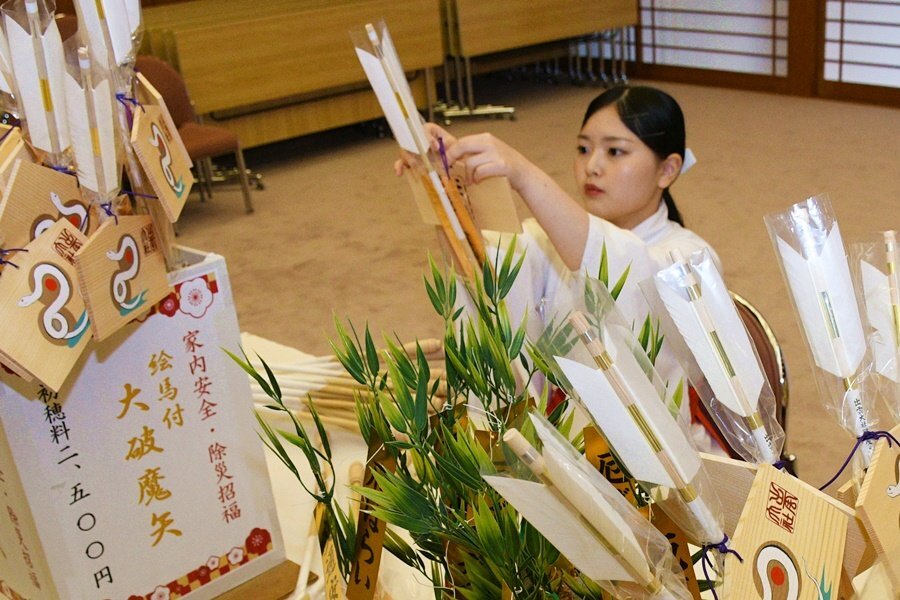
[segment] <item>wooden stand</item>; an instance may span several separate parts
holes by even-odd
[[[296,587],[300,566],[288,559],[278,565],[233,589],[217,597],[217,600],[243,600],[249,598],[256,600],[279,600],[288,596]]]

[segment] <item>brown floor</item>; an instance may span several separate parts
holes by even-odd
[[[397,150],[392,139],[379,139],[359,128],[348,128],[248,152],[248,164],[264,174],[265,189],[254,193],[255,215],[244,215],[238,187],[219,187],[212,201],[201,204],[194,193],[179,222],[181,244],[219,253],[227,258],[242,329],[312,353],[327,353],[333,330],[332,315],[349,318],[360,328],[368,322],[375,332],[396,333],[403,341],[440,335],[440,323],[432,313],[422,283],[428,252],[438,249],[433,230],[420,222],[405,183],[390,173]],[[658,83],[680,101],[686,116],[689,143],[700,162],[672,188],[687,224],[715,247],[724,263],[729,287],[754,303],[769,321],[784,346],[791,390],[788,448],[799,456],[800,477],[818,486],[841,464],[853,441],[819,403],[810,365],[762,217],[815,194],[829,193],[847,245],[887,228],[900,229],[900,113],[897,109],[704,87]],[[479,101],[516,106],[517,120],[458,120],[449,129],[455,136],[489,130],[517,147],[569,189],[573,188],[571,167],[577,130],[586,104],[599,92],[596,88],[493,80],[479,83]]]

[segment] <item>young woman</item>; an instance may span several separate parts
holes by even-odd
[[[577,139],[574,172],[581,198],[575,201],[549,176],[526,157],[489,133],[456,138],[433,126],[431,134],[443,137],[449,162],[464,161],[468,179],[476,183],[493,176],[505,176],[535,216],[523,223],[524,233],[518,239],[517,252],[525,252],[525,263],[507,301],[511,316],[516,324],[526,317],[529,336],[536,340],[553,309],[553,299],[571,279],[573,271],[599,276],[602,255],[606,257],[609,288],[626,276],[616,303],[626,318],[639,330],[651,311],[637,284],[669,265],[668,252],[678,250],[685,256],[710,245],[684,226],[669,189],[681,172],[685,158],[685,128],[682,110],[673,98],[659,89],[641,86],[613,88],[602,93],[589,104]],[[682,384],[683,372],[664,346],[655,365],[668,386],[670,401]],[[503,250],[508,243],[487,232],[490,245]],[[699,429],[695,437],[703,450],[711,448]],[[687,414],[686,392],[682,408]]]

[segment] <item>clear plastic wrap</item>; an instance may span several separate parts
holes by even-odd
[[[19,94],[17,101],[24,128],[33,147],[47,153],[46,162],[55,167],[68,167],[71,163],[71,155],[66,152],[70,145],[64,92],[65,62],[61,37],[54,17],[55,3],[47,0],[12,0],[2,4],[2,24],[9,51],[10,64],[12,68],[15,90]]]
[[[601,282],[585,277],[578,280],[570,300],[559,299],[557,313],[535,345],[535,351],[548,366],[555,380],[586,412],[606,439],[616,457],[659,507],[667,513],[685,532],[690,541],[699,545],[716,544],[724,539],[722,510],[684,422],[677,410],[664,404],[665,387],[647,355]]]
[[[77,46],[75,38],[66,41],[67,75],[65,79],[66,105],[70,135],[79,182],[86,197],[93,202],[112,203],[119,193],[121,168],[121,142],[116,133],[116,111],[112,79],[105,65],[93,60],[87,46]]]
[[[641,285],[649,302],[658,312],[668,343],[672,344],[686,374],[730,446],[749,462],[773,464],[780,459],[784,441],[784,431],[775,416],[775,398],[751,339],[709,251],[704,249],[686,259],[678,253],[672,254],[673,265],[656,273],[652,286]],[[680,338],[681,344],[673,343]]]
[[[676,569],[675,562],[667,539],[658,531],[556,431],[546,419],[532,412],[529,420],[542,449],[538,451],[515,429],[509,430],[504,437],[508,450],[524,464],[515,469],[517,460],[510,456],[509,461],[514,467],[511,472],[540,480],[543,484],[508,476],[484,475],[485,480],[500,493],[576,567],[614,597],[623,599],[684,600],[692,598]]]
[[[78,16],[79,32],[84,42],[89,44],[91,55],[96,62],[110,68],[134,63],[143,33],[142,18],[139,0],[73,0],[73,5]]]
[[[816,196],[794,205],[783,212],[766,215],[765,219],[788,289],[811,355],[819,391],[827,409],[837,416],[841,426],[858,438],[877,424],[870,387],[872,362],[867,352],[864,332],[841,234],[830,203],[826,196]],[[873,450],[873,441],[862,443],[863,467],[869,464]]]
[[[853,244],[851,248],[851,256],[857,288],[862,300],[863,310],[868,327],[868,343],[873,356],[875,380],[879,394],[889,409],[895,425],[900,421],[900,250],[896,231],[887,231],[879,235],[877,241]]]

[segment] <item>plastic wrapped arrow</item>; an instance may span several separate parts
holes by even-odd
[[[107,74],[98,68],[93,68],[87,47],[77,49],[77,65],[73,65],[66,78],[67,107],[69,130],[76,162],[78,179],[83,189],[87,190],[98,200],[104,203],[111,201],[119,191],[120,164],[117,158],[113,94]]]
[[[671,254],[672,265],[658,272],[654,279],[655,287],[668,314],[698,365],[713,394],[700,394],[711,414],[728,439],[729,444],[751,462],[771,464],[779,460],[784,437],[784,431],[774,418],[775,399],[755,351],[753,344],[721,276],[707,250],[699,252],[686,259],[677,251]],[[695,390],[708,389],[695,383]]]
[[[829,201],[825,196],[817,196],[794,205],[784,212],[767,215],[765,221],[774,246],[816,369],[817,379],[822,396],[831,400],[830,408],[836,412],[842,426],[857,438],[875,425],[871,401],[864,388],[870,364],[866,360],[866,344],[859,310],[840,231]],[[863,462],[866,467],[871,459],[874,444],[870,441],[863,444]]]
[[[9,47],[16,89],[19,94],[18,104],[25,121],[25,129],[32,145],[48,154],[46,162],[55,167],[68,167],[69,161],[64,153],[69,146],[69,134],[66,119],[65,94],[65,65],[62,42],[53,14],[53,4],[36,0],[11,0],[2,5],[3,25]]]
[[[719,502],[706,479],[699,456],[687,432],[687,425],[678,418],[678,408],[665,405],[666,390],[657,372],[603,285],[595,280],[584,279],[585,296],[567,309],[565,301],[558,301],[559,317],[551,322],[533,350],[552,369],[552,377],[585,411],[603,435],[619,461],[648,494],[685,532],[690,540],[697,544],[720,543],[724,537]]]
[[[584,574],[595,580],[616,598],[688,599],[690,595],[674,571],[667,540],[657,531],[544,419],[536,415],[530,415],[542,448],[539,453],[516,429],[508,430],[504,436],[505,443],[541,483],[493,475],[482,476]]]
[[[877,242],[853,245],[854,264],[859,268],[855,271],[856,280],[864,302],[866,319],[870,328],[868,340],[874,361],[874,369],[877,374],[878,387],[891,412],[895,423],[900,422],[900,271],[900,252],[895,231],[885,231]]]
[[[441,174],[436,167],[429,137],[424,127],[389,32],[383,22],[376,25],[366,24],[364,32],[353,32],[351,36],[356,47],[356,53],[397,142],[403,150],[419,157],[419,162],[423,171],[420,176],[433,210],[449,243],[453,255],[467,279],[471,279],[473,274],[471,252],[479,268],[485,257],[484,243],[454,184],[450,181],[448,172]]]

